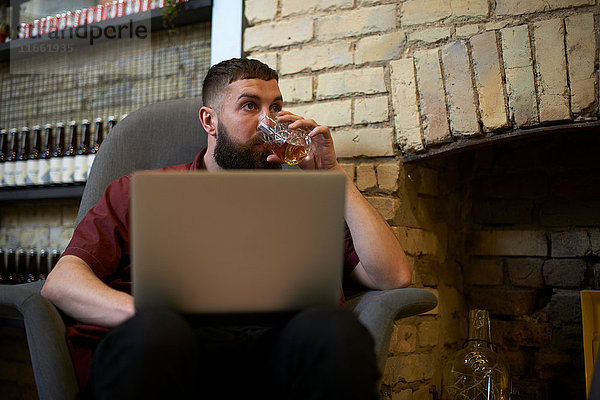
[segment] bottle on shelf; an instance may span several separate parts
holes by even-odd
[[[28,269],[28,265],[27,252],[22,248],[17,249],[17,256],[18,260],[17,263],[16,284],[26,283],[26,276]]]
[[[15,186],[22,187],[26,185],[27,167],[27,162],[30,145],[30,132],[28,127],[22,127],[21,132],[20,142],[19,149],[17,155],[15,167]]]
[[[7,156],[8,150],[8,135],[6,129],[0,129],[0,188],[5,187],[4,178],[4,170],[5,160]]]
[[[52,126],[48,123],[44,128],[45,133],[44,140],[38,160],[38,185],[48,185],[50,182],[50,160],[52,148],[53,141]]]
[[[74,182],[75,160],[75,154],[77,147],[77,121],[71,121],[69,129],[69,134],[64,153],[62,163],[62,183],[66,184],[70,184]]]
[[[49,175],[50,179],[50,184],[59,185],[62,183],[62,169],[63,157],[65,142],[65,125],[61,122],[57,122],[57,128],[56,143],[53,150],[51,154],[50,163],[50,171]]]
[[[39,185],[39,159],[41,151],[42,142],[41,131],[41,127],[37,125],[33,127],[33,131],[31,141],[31,149],[28,156],[26,164],[27,168],[26,181],[26,185],[30,186]]]
[[[5,187],[15,187],[15,167],[17,155],[18,147],[18,131],[15,127],[10,130],[10,134],[9,143],[10,141],[9,149],[5,158],[4,173],[4,177]]]
[[[112,131],[117,122],[117,120],[115,116],[109,116],[108,118],[107,127],[107,131],[106,136],[108,137]]]
[[[97,118],[95,121],[95,129],[93,142],[90,148],[88,156],[88,177],[92,165],[101,144],[104,138],[103,122],[101,118]]]
[[[38,270],[36,272],[36,281],[45,280],[49,271],[49,265],[48,252],[43,247],[39,252]]]
[[[81,139],[79,147],[76,149],[75,156],[74,182],[81,183],[87,181],[88,162],[88,158],[90,139],[90,123],[87,119],[83,119],[81,123]]]
[[[5,283],[10,284],[16,284],[17,265],[16,260],[16,255],[14,249],[8,248],[6,252],[6,279]]]
[[[0,284],[7,284],[6,269],[5,252],[1,247],[0,250]]]
[[[28,253],[28,258],[29,262],[25,279],[26,282],[32,282],[36,281],[37,273],[39,269],[38,258],[38,254],[36,250],[32,248]]]
[[[61,252],[57,249],[53,249],[51,252],[50,257],[50,264],[48,272],[49,273],[56,265],[61,256]]]

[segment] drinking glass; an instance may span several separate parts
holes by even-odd
[[[309,154],[311,142],[309,135],[311,129],[303,128],[304,127],[289,129],[290,122],[280,122],[266,115],[259,123],[258,128],[258,133],[266,149],[276,154],[281,160],[290,165],[295,165],[299,163]]]

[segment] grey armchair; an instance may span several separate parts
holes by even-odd
[[[198,119],[198,111],[201,106],[201,99],[179,99],[149,105],[134,112],[118,123],[102,145],[93,166],[81,201],[76,224],[80,221],[90,208],[98,201],[107,185],[115,179],[136,170],[160,168],[164,166],[190,162],[201,148],[206,147],[206,135]],[[36,383],[40,400],[77,399],[79,390],[65,338],[65,325],[60,314],[54,306],[39,294],[42,282],[10,286],[0,286],[0,309],[8,307],[16,310],[23,315]],[[347,306],[353,309],[362,323],[368,328],[375,338],[375,347],[380,369],[384,368],[395,318],[411,316],[431,310],[437,303],[436,297],[427,290],[408,288],[382,291],[368,291],[348,296]]]

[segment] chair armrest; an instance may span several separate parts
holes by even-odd
[[[358,295],[348,297],[346,307],[354,311],[360,321],[371,333],[375,341],[375,351],[380,371],[384,369],[395,319],[416,315],[433,309],[437,304],[437,297],[428,290],[416,288],[402,288],[387,290],[370,290]]]
[[[63,319],[54,305],[42,296],[40,292],[43,282],[36,282],[17,285],[6,285],[0,286],[0,306],[13,308],[23,315],[30,354],[39,398],[43,400],[58,399],[76,399],[79,390],[72,362],[65,338],[66,329]]]

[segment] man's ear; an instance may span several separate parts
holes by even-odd
[[[217,131],[217,118],[216,111],[210,107],[202,106],[199,111],[199,119],[208,135],[216,137]]]

